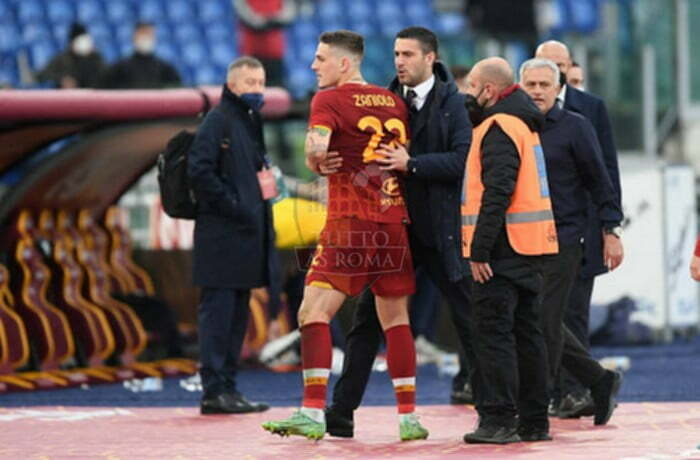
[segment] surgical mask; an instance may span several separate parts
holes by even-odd
[[[150,36],[142,36],[134,39],[134,49],[140,54],[153,54],[155,48],[156,42],[154,37]]]
[[[468,111],[469,115],[472,125],[476,126],[483,120],[484,106],[480,105],[478,101],[478,98],[482,93],[484,89],[482,89],[476,96],[469,94],[466,95],[466,99],[465,106]]]
[[[72,51],[77,55],[81,56],[85,56],[91,53],[94,49],[94,43],[90,35],[84,34],[76,37],[72,42]]]
[[[239,96],[250,108],[256,111],[260,111],[264,104],[264,97],[262,93],[244,93]]]

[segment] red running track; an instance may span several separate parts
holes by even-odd
[[[265,413],[233,416],[199,416],[196,408],[114,408],[92,407],[41,407],[0,409],[0,458],[22,459],[27,458],[66,459],[85,458],[173,458],[270,459],[283,460],[300,458],[329,459],[356,458],[441,458],[608,459],[658,459],[675,458],[700,459],[700,403],[622,403],[608,426],[594,428],[591,418],[576,420],[554,420],[552,428],[554,442],[513,444],[505,446],[465,445],[461,436],[475,425],[476,413],[466,406],[419,406],[421,421],[432,431],[428,441],[399,442],[395,409],[391,407],[366,407],[356,413],[356,437],[352,439],[327,438],[316,443],[298,437],[280,438],[262,430],[259,424],[265,420],[286,417],[294,409],[277,407]]]

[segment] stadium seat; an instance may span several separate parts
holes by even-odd
[[[230,45],[235,49],[236,45],[236,36],[233,24],[221,21],[217,21],[209,24],[204,27],[204,33],[211,46],[218,43],[226,43]]]
[[[182,51],[182,61],[187,65],[195,68],[201,65],[207,61],[208,57],[208,52],[204,46],[198,41],[194,41],[187,44],[184,44],[181,49]]]
[[[70,326],[74,333],[78,352],[76,357],[81,365],[94,367],[103,365],[105,360],[114,352],[115,346],[114,337],[106,316],[99,308],[83,297],[82,290],[84,275],[82,270],[73,257],[73,245],[70,239],[61,235],[56,231],[52,214],[50,210],[41,210],[38,227],[33,239],[44,251],[52,271],[52,282],[50,287],[53,301],[67,316]],[[113,378],[102,378],[110,382]]]
[[[19,29],[17,27],[13,22],[7,20],[3,20],[0,23],[0,53],[9,52],[15,52],[22,44],[22,40]]]
[[[459,35],[465,33],[466,19],[462,14],[456,13],[442,13],[437,15],[436,24],[437,33],[448,35]]]
[[[336,1],[332,1],[326,0],[327,1],[318,2],[316,5],[316,14],[320,21],[323,23],[342,20],[340,19],[347,14],[343,10],[340,2]],[[329,30],[333,30],[330,27]]]
[[[31,44],[29,50],[30,61],[31,67],[35,70],[43,69],[56,54],[58,50],[52,41],[41,41]]]
[[[222,42],[214,43],[209,47],[210,55],[210,61],[214,64],[220,66],[226,66],[235,58],[237,54],[235,49],[230,43]],[[219,79],[221,78],[219,75]]]
[[[230,4],[230,2],[218,0],[200,0],[199,5],[199,13],[200,23],[207,24],[224,19],[232,22],[232,10]]]
[[[196,43],[202,45],[203,35],[204,35],[201,29],[192,23],[193,24],[182,24],[174,28],[173,35],[180,46],[184,46],[189,44]]]
[[[112,0],[105,2],[105,8],[106,18],[114,25],[134,22],[135,12],[130,2]]]
[[[56,227],[60,235],[70,238],[75,245],[75,256],[87,275],[87,286],[84,290],[91,302],[100,307],[107,317],[114,335],[116,351],[123,365],[133,365],[137,356],[142,352],[147,343],[146,333],[140,320],[129,306],[111,297],[111,282],[108,274],[100,263],[96,254],[90,248],[81,232],[76,227],[69,211],[62,210],[58,212]]]
[[[163,20],[166,16],[165,12],[163,8],[163,4],[157,0],[141,0],[138,2],[138,19],[142,21],[154,22],[159,22]]]
[[[218,84],[223,80],[224,76],[218,73],[217,69],[213,66],[207,65],[201,65],[195,68],[194,77],[194,84],[199,86],[210,85],[214,85]]]
[[[14,309],[15,302],[10,289],[9,273],[6,267],[0,264],[0,393],[11,390],[20,391],[32,390],[36,388],[35,384],[16,375],[12,375],[16,369],[26,366],[30,357],[30,346],[25,326],[21,318]]]
[[[16,299],[17,310],[24,322],[32,342],[37,356],[38,366],[42,371],[55,370],[73,356],[75,351],[73,337],[67,318],[59,309],[48,301],[46,295],[51,275],[33,241],[27,237],[23,237],[17,242],[15,254],[16,261],[22,272],[20,292]],[[18,226],[34,224],[28,222],[26,217],[20,216]]]
[[[54,42],[58,45],[59,49],[63,49],[67,46],[69,31],[70,31],[71,23],[69,22],[64,22],[60,23],[56,23],[52,24],[51,28],[53,36]]]
[[[75,13],[70,2],[66,0],[54,0],[46,2],[47,16],[52,23],[63,22],[69,22],[73,21],[75,17]]]
[[[197,16],[192,2],[188,0],[170,0],[165,7],[167,13],[166,15],[170,22],[176,24],[191,22],[195,20]]]
[[[77,20],[87,26],[91,25],[93,21],[98,21],[103,20],[104,16],[103,8],[99,0],[78,0],[76,7],[76,14]]]
[[[174,63],[180,59],[179,48],[174,44],[172,42],[159,40],[156,45],[155,54],[159,57],[163,59],[168,62]]]
[[[23,0],[17,4],[17,18],[20,23],[25,23],[39,21],[43,21],[45,18],[45,14],[42,1],[37,0]]]
[[[22,38],[25,44],[30,44],[39,41],[52,40],[52,34],[51,30],[47,24],[42,21],[37,21],[24,24],[22,28]]]

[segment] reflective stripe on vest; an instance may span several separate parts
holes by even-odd
[[[471,254],[471,246],[479,215],[484,188],[481,179],[482,170],[481,159],[483,138],[495,122],[512,141],[518,152],[520,164],[515,186],[505,217],[505,228],[509,243],[516,252],[523,255],[534,255],[553,254],[558,252],[558,244],[546,173],[546,168],[538,134],[534,132],[519,118],[505,114],[496,114],[486,119],[474,129],[472,143],[468,156],[462,193],[462,235],[463,255],[468,258]]]

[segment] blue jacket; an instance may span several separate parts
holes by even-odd
[[[622,218],[615,191],[604,163],[600,146],[593,127],[589,121],[581,115],[558,107],[554,105],[546,115],[544,127],[540,134],[543,149],[546,161],[547,176],[560,245],[570,245],[579,243],[587,231],[589,197],[594,203],[597,216],[605,227],[610,228],[620,225]]]
[[[197,286],[245,289],[269,285],[271,280],[276,280],[278,268],[274,246],[274,232],[270,202],[263,200],[256,174],[263,166],[265,151],[260,114],[252,110],[225,86],[221,103],[208,113],[198,130],[191,150],[188,156],[188,175],[198,203],[194,234],[193,269],[193,281]]]
[[[617,153],[614,141],[611,124],[605,104],[601,98],[567,85],[564,108],[582,115],[590,121],[594,128],[601,146],[604,163],[609,175],[616,193],[617,206],[621,209],[621,189]],[[602,225],[598,217],[598,213],[592,201],[589,198],[588,209],[588,223],[585,236],[584,253],[584,263],[582,268],[581,277],[593,277],[608,271],[603,262],[602,245]]]
[[[412,123],[410,154],[412,158],[411,167],[404,180],[407,196],[411,196],[411,187],[424,187],[427,202],[407,199],[407,207],[412,221],[409,231],[419,226],[427,226],[427,231],[434,236],[433,247],[441,254],[445,271],[451,283],[460,280],[468,270],[461,253],[461,223],[460,210],[461,190],[467,155],[471,141],[471,125],[463,96],[458,91],[451,75],[442,62],[436,62],[434,66],[435,84],[423,109],[428,111],[425,121],[416,126]],[[403,87],[395,77],[388,89],[403,97]],[[430,221],[414,218],[420,207],[429,208]]]

